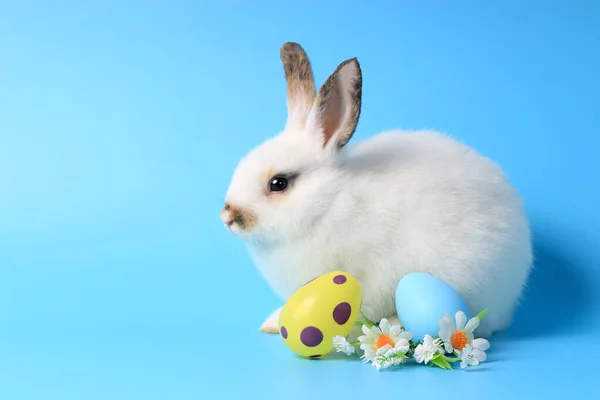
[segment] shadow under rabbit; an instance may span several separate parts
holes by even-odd
[[[591,290],[590,283],[583,273],[583,266],[579,265],[577,258],[569,255],[568,242],[557,240],[547,230],[534,234],[534,265],[520,305],[517,309],[512,324],[506,332],[510,338],[532,338],[547,337],[574,333],[574,328],[582,325],[582,319],[586,314],[591,306]],[[500,332],[498,336],[503,337],[505,332]]]

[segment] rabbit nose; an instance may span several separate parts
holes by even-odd
[[[226,202],[221,212],[221,218],[227,227],[231,228],[235,223],[238,228],[245,230],[251,229],[255,225],[257,221],[256,215],[251,211],[247,209],[238,207]]]
[[[230,205],[230,204],[226,202],[221,212],[221,218],[226,226],[229,228],[235,223],[243,226],[244,224],[243,212],[239,209]]]
[[[233,223],[233,219],[231,218],[231,214],[230,210],[231,208],[229,204],[227,203],[226,202],[223,208],[220,213],[220,216],[222,220],[225,224],[229,226]]]

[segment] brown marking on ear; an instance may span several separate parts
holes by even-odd
[[[226,207],[229,212],[229,219],[241,229],[244,230],[248,230],[252,228],[256,225],[258,219],[256,215],[251,211],[247,209],[236,206],[231,204],[227,204]]]
[[[318,106],[318,114],[321,121],[321,125],[324,135],[324,147],[331,140],[336,132],[336,147],[340,148],[344,146],[348,143],[355,131],[361,114],[362,92],[362,73],[357,58],[352,58],[341,63],[325,82],[320,89],[317,95],[316,102]],[[353,82],[351,82],[349,87],[344,87],[339,74],[342,69],[351,63],[355,63],[356,71]],[[350,107],[349,114],[345,116],[346,111],[343,107]],[[343,104],[344,99],[348,95],[348,104]]]
[[[303,48],[298,44],[294,42],[287,42],[280,48],[280,58],[283,64],[285,77],[287,82],[287,92],[288,112],[298,118],[297,123],[303,125],[316,95],[314,79],[311,64]]]

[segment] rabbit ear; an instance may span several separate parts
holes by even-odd
[[[280,48],[280,57],[283,64],[285,76],[287,83],[288,124],[292,124],[299,129],[303,129],[308,115],[315,98],[316,94],[314,78],[310,62],[304,50],[299,44],[292,42],[287,42]]]
[[[362,87],[362,73],[357,58],[352,58],[341,63],[319,90],[313,108],[315,121],[322,135],[324,148],[331,142],[331,146],[338,149],[346,145],[354,133],[358,123],[361,111]]]

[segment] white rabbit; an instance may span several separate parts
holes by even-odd
[[[316,94],[311,65],[302,47],[295,43],[285,43],[280,50],[287,84],[288,120],[283,131],[254,149],[241,160],[232,177],[221,216],[225,225],[245,242],[254,261],[270,286],[284,301],[303,284],[324,273],[335,270],[344,270],[356,277],[363,288],[363,314],[377,321],[384,317],[396,321],[395,290],[400,279],[409,272],[425,272],[437,276],[457,290],[467,304],[469,313],[475,315],[486,307],[490,309],[476,332],[484,338],[509,325],[532,266],[532,252],[529,225],[520,196],[496,164],[453,139],[433,131],[385,132],[352,147],[346,146],[355,131],[361,111],[362,72],[356,58],[342,62]],[[263,332],[277,333],[279,309],[260,326]]]

